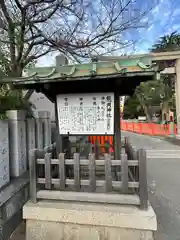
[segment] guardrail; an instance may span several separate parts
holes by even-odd
[[[176,135],[177,133],[177,127],[175,123],[173,126],[173,130],[171,124],[165,124],[147,123],[138,123],[126,121],[121,121],[121,130],[133,132],[141,134],[154,135],[161,136],[165,136],[173,134]]]

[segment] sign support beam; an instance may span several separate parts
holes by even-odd
[[[120,93],[116,92],[114,94],[114,159],[119,160],[117,159],[121,159],[121,140],[120,123],[120,109],[119,98],[119,94]]]
[[[58,112],[57,99],[55,102],[55,118],[57,131],[56,132],[56,153],[58,158],[59,154],[63,152],[62,145],[62,136],[60,134],[58,120]]]

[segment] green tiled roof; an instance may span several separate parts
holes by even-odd
[[[133,59],[121,60],[114,62],[97,62],[71,65],[67,65],[54,67],[40,67],[28,69],[25,76],[19,78],[5,79],[4,78],[4,82],[11,82],[15,84],[33,84],[38,83],[59,81],[84,79],[106,77],[115,75],[124,76],[148,75],[151,74],[151,75],[157,71],[157,67],[156,64],[151,64],[151,59],[147,58],[145,59]]]

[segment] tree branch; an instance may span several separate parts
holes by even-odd
[[[48,53],[52,51],[51,48],[48,48],[47,50],[35,56],[36,55],[29,56],[24,63],[24,66],[26,66],[26,65],[34,60],[35,60],[41,57],[46,55]]]
[[[5,2],[6,1],[2,0],[0,2],[0,6],[2,10],[3,14],[7,21],[8,25],[8,33],[10,42],[10,46],[11,60],[12,63],[15,63],[15,42],[14,27],[15,27],[13,22],[10,16],[6,7]]]
[[[22,14],[22,18],[20,30],[20,36],[17,48],[18,48],[18,52],[17,61],[18,63],[21,59],[23,54],[24,44],[25,38],[24,40],[25,35],[26,25],[26,11],[23,9],[21,9]]]

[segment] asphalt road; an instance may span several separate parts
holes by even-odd
[[[148,158],[147,163],[148,183],[149,187],[149,198],[152,206],[156,214],[158,223],[158,230],[155,234],[155,240],[180,240],[180,146],[177,146],[163,140],[157,138],[153,138],[149,136],[141,135],[136,134],[128,132],[124,132],[123,135],[128,136],[133,145],[139,148],[143,148],[147,149],[147,154]]]

